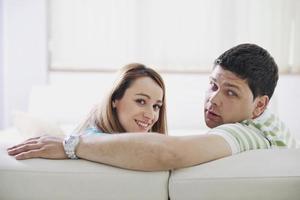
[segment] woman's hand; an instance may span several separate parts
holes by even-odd
[[[67,155],[65,153],[63,145],[63,138],[51,136],[41,136],[39,137],[31,138],[22,143],[19,144],[14,146],[7,149],[8,154],[15,157],[18,160],[20,160],[32,158],[38,158],[59,159],[67,159]]]

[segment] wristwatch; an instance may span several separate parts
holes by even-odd
[[[65,152],[69,159],[78,159],[78,157],[76,155],[75,151],[77,146],[79,142],[79,135],[70,135],[66,137],[63,142],[63,145]]]

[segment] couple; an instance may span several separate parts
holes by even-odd
[[[175,137],[176,136],[166,136],[166,120],[165,89],[163,81],[159,75],[151,69],[139,64],[132,64],[122,69],[120,77],[102,108],[96,106],[86,121],[78,128],[77,133],[64,139],[59,137],[43,136],[29,139],[22,143],[8,149],[8,154],[20,160],[38,157],[52,159],[74,159],[79,158],[128,169],[148,171],[168,170],[191,166],[228,156],[241,152],[256,149],[266,149],[279,147],[292,148],[296,147],[296,141],[282,122],[268,110],[267,106],[276,86],[278,78],[278,69],[274,60],[266,50],[254,44],[241,44],[228,50],[216,59],[210,78],[204,106],[205,122],[210,129],[207,134]],[[123,133],[121,134],[103,134],[105,133]]]

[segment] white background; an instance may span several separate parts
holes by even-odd
[[[48,65],[49,61],[48,52],[47,7],[48,3],[46,0],[0,0],[0,19],[1,23],[0,32],[0,116],[0,125],[2,129],[12,125],[11,116],[12,111],[17,110],[27,111],[29,96],[32,86],[39,85],[68,85],[73,84],[75,89],[84,82],[88,85],[94,85],[108,83],[109,76],[105,74],[99,74],[89,75],[89,73],[84,73],[52,72],[48,70]],[[206,74],[163,74],[166,80],[167,88],[169,91],[168,96],[169,120],[170,128],[179,129],[191,129],[203,127],[202,106],[204,89],[207,82]],[[300,98],[299,88],[300,80],[298,75],[281,75],[275,97],[272,103],[275,105],[273,109],[290,126],[291,130],[297,134],[300,134],[300,128],[298,121],[300,118],[300,109],[298,105]],[[100,79],[96,78],[99,76],[103,77]]]

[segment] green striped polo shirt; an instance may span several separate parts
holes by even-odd
[[[262,115],[255,119],[245,120],[241,122],[237,123],[225,124],[221,125],[210,130],[208,133],[222,136],[226,140],[230,146],[233,154],[249,150],[256,149],[282,148],[297,148],[297,143],[295,137],[291,134],[289,130],[283,122],[276,116],[267,109]]]

